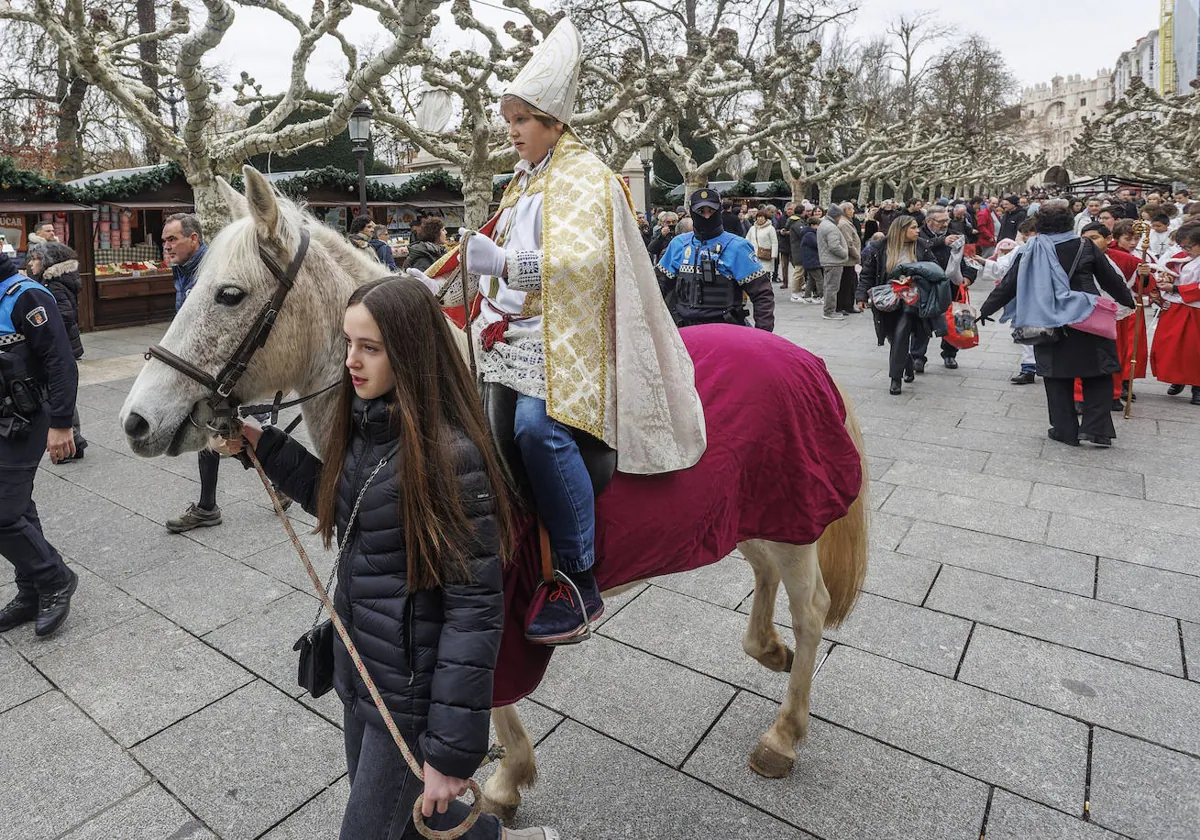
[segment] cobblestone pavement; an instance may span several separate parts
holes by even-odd
[[[557,654],[542,689],[520,705],[537,747],[541,778],[518,815],[519,825],[555,823],[567,838],[740,838],[1072,840],[1198,838],[1200,828],[1200,410],[1150,381],[1111,451],[1048,442],[1042,388],[1009,385],[1018,353],[999,326],[951,372],[936,363],[899,397],[888,396],[884,350],[876,347],[868,314],[838,324],[780,296],[778,331],[822,356],[855,400],[867,433],[872,477],[873,546],[866,593],[846,625],[827,634],[827,657],[814,685],[812,730],[790,779],[770,781],[753,776],[745,759],[778,708],[786,677],[763,670],[740,651],[753,575],[736,555],[708,569],[654,581],[612,601],[597,639]],[[253,474],[224,464],[219,489],[225,525],[172,537],[162,523],[198,497],[195,458],[140,460],[129,454],[115,419],[144,350],[161,326],[89,334],[78,402],[90,447],[83,462],[44,467],[35,492],[46,532],[81,576],[72,616],[57,637],[37,642],[27,626],[6,634],[0,647],[0,839],[334,838],[348,790],[334,695],[313,702],[295,687],[293,641],[315,614],[309,585]],[[0,598],[13,595],[10,567],[0,563]]]

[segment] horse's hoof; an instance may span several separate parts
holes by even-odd
[[[511,826],[515,818],[519,804],[503,805],[483,795],[481,811],[496,816],[506,825]]]
[[[789,647],[786,647],[786,658],[785,665],[782,672],[790,673],[793,667],[795,658],[795,653],[793,649]]]
[[[765,747],[760,743],[753,752],[749,760],[749,766],[756,773],[766,778],[783,778],[789,775],[794,765],[795,759],[783,756]]]

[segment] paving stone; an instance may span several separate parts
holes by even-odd
[[[883,481],[903,486],[901,493],[912,487],[933,491],[952,489],[955,494],[983,500],[1019,505],[1024,505],[1033,484],[1024,480],[950,469],[942,470],[932,470],[925,466],[899,461],[883,477]]]
[[[950,446],[942,446],[914,441],[894,439],[871,435],[866,435],[865,440],[870,457],[891,459],[895,461],[922,464],[939,469],[947,468],[975,472],[980,472],[988,456],[987,452],[972,451]]]
[[[1118,836],[1094,824],[1014,795],[998,788],[994,793],[986,830],[986,840],[1073,840],[1119,840]]]
[[[944,566],[925,605],[934,609],[1056,643],[1171,673],[1181,675],[1177,625],[1173,619],[1120,606],[949,566]]]
[[[584,645],[558,650],[552,659],[546,675],[533,700],[675,766],[682,762],[735,692],[728,685],[598,635]]]
[[[1100,559],[1097,593],[1098,599],[1195,622],[1200,621],[1200,577],[1146,567],[1107,559]]]
[[[1143,498],[1145,485],[1143,475],[1098,467],[1074,465],[1040,459],[993,453],[984,468],[984,473],[1002,476],[1050,485],[1087,490],[1100,490],[1104,492],[1139,499]]]
[[[1083,724],[1011,699],[847,647],[836,647],[814,683],[812,710],[817,715],[966,774],[1055,807],[1073,809],[1084,791],[1088,730]]]
[[[1195,840],[1200,822],[1200,760],[1103,729],[1097,729],[1094,737],[1091,796],[1091,814],[1096,823],[1139,840]]]
[[[40,658],[39,666],[50,679],[118,742],[127,747],[144,739],[254,679],[252,675],[161,616],[148,613]]]
[[[1137,441],[1119,440],[1115,446],[1108,450],[1098,451],[1093,447],[1071,447],[1047,440],[1040,455],[1043,460],[1062,462],[1079,466],[1103,466],[1109,469],[1144,474],[1149,485],[1156,477],[1163,477],[1189,480],[1195,478],[1195,470],[1190,458],[1181,457],[1178,447],[1163,447],[1161,441],[1140,445]]]
[[[924,411],[930,409],[952,412],[967,412],[989,416],[1004,416],[1008,408],[1007,404],[991,399],[976,397],[970,394],[954,395],[918,393],[914,395],[910,406],[919,411]]]
[[[606,626],[604,634],[626,644],[777,700],[785,696],[790,674],[770,671],[747,655],[742,649],[742,639],[749,619],[744,615],[654,586],[634,601]],[[784,644],[794,647],[793,633],[783,633]],[[784,621],[784,616],[777,616],[777,621]]]
[[[547,825],[557,826],[565,840],[657,840],[670,837],[680,840],[763,837],[791,840],[813,840],[810,836],[683,774],[656,762],[615,741],[568,720],[537,749],[539,776],[537,788],[527,793],[516,817],[520,826]]]
[[[1034,457],[1042,450],[1042,440],[958,427],[949,427],[922,423],[915,425],[906,433],[904,443],[915,441],[938,446],[957,447],[976,453],[1002,452],[1007,454],[1018,453]]]
[[[939,564],[926,559],[908,554],[872,548],[869,554],[867,573],[863,587],[864,591],[913,604],[920,604],[927,594],[936,574]]]
[[[133,576],[158,567],[172,560],[178,560],[184,557],[194,558],[207,554],[213,557],[220,556],[193,542],[169,535],[162,524],[132,513],[116,520],[104,522],[86,532],[75,533],[62,540],[60,550],[66,551],[108,582],[121,586]]]
[[[842,627],[823,631],[826,639],[881,655],[894,660],[952,677],[960,660],[971,626],[968,621],[896,601],[864,593]]]
[[[797,761],[791,776],[782,780],[764,780],[748,768],[746,760],[779,711],[774,702],[741,693],[688,761],[684,770],[749,803],[821,837],[842,840],[936,840],[974,837],[980,826],[987,797],[987,786],[977,781],[823,720],[812,719],[808,740],[797,748]]]
[[[905,516],[899,516],[883,512],[872,512],[869,524],[869,538],[871,550],[878,549],[889,551],[895,550],[914,522],[912,518]]]
[[[303,593],[294,591],[278,600],[253,610],[246,615],[204,636],[204,641],[295,698],[305,691],[297,684],[298,653],[293,650],[296,640],[311,627],[319,605],[317,599]],[[328,614],[322,610],[321,620],[328,618]]]
[[[266,549],[287,542],[290,548],[290,540],[273,510],[257,504],[227,503],[222,506],[223,525],[219,526],[194,529],[186,534],[187,537],[232,558],[241,559]],[[297,528],[298,535],[310,529]],[[298,556],[295,562],[300,565]]]
[[[1193,508],[1088,491],[1042,485],[1035,485],[1029,501],[1029,507],[1055,512],[1083,516],[1087,518],[1117,523],[1137,522],[1147,527],[1190,537],[1200,536],[1200,519]]]
[[[1200,508],[1200,481],[1169,478],[1160,478],[1148,483],[1146,487],[1146,498],[1151,501],[1169,503],[1175,505],[1182,505],[1194,508]],[[1190,429],[1186,434],[1194,434],[1194,429]]]
[[[0,840],[47,840],[86,820],[144,785],[147,779],[141,768],[60,693],[52,691],[0,715]]]
[[[0,646],[0,685],[3,689],[0,693],[0,712],[6,711],[50,690],[51,686],[37,670],[30,665],[10,646]]]
[[[151,784],[66,835],[63,840],[158,840],[217,840],[216,836],[159,785]]]
[[[70,615],[53,636],[39,639],[35,634],[33,622],[4,633],[4,638],[30,660],[36,662],[42,657],[60,649],[80,642],[95,634],[147,612],[146,607],[79,565],[71,562],[70,566],[79,578],[76,593],[72,598]]]
[[[908,487],[904,492],[893,493],[883,508],[883,512],[964,528],[969,530],[1040,543],[1044,537],[1049,519],[1048,513],[1014,505],[992,502],[982,505],[976,500],[952,494]]]
[[[893,491],[896,489],[896,485],[881,481],[872,479],[870,483],[869,505],[871,510],[879,510]]]
[[[122,584],[124,589],[177,623],[194,633],[202,635],[279,598],[291,591],[289,587],[237,561],[210,552],[196,557],[181,557],[130,578]]]
[[[242,562],[302,592],[315,596],[315,589],[299,556],[289,538],[284,542],[244,558]],[[296,527],[296,531],[307,556],[320,576],[323,584],[328,580],[336,554],[336,546],[327,551],[323,546],[320,535],[306,533],[313,529]]]
[[[1181,621],[1182,641],[1185,655],[1188,678],[1194,681],[1200,681],[1200,625]]]
[[[597,630],[602,627],[642,593],[649,588],[650,584],[643,582],[625,588],[618,594],[604,594],[605,612],[600,618],[592,624],[593,631]]]
[[[1090,554],[1122,560],[1140,565],[1192,574],[1196,574],[1195,539],[1142,527],[1133,527],[1123,522],[1109,522],[1061,513],[1052,513],[1046,540],[1047,544]]]
[[[1160,673],[988,627],[977,627],[958,680],[1092,723],[1178,749],[1200,754],[1200,685]]]
[[[1092,596],[1095,580],[1095,560],[1092,556],[1008,538],[925,521],[916,521],[900,544],[899,551],[931,561],[974,570],[1088,597]]]
[[[735,552],[719,562],[690,571],[663,576],[653,579],[654,585],[731,609],[735,608],[753,591],[755,582],[753,570],[740,554]]]
[[[309,801],[264,836],[262,840],[314,840],[314,838],[332,838],[338,836],[350,791],[348,777],[344,777]]]
[[[258,836],[345,773],[344,743],[340,731],[263,681],[256,681],[133,748],[134,756],[224,840],[247,840]]]

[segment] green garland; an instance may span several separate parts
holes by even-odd
[[[78,202],[87,203],[118,200],[158,189],[177,179],[184,178],[183,170],[173,161],[154,168],[146,172],[92,183],[76,188],[69,188]]]
[[[441,188],[453,193],[462,194],[462,181],[443,170],[438,169],[421,172],[397,187],[368,180],[366,184],[367,200],[399,203],[417,197],[429,188]],[[273,184],[281,193],[294,199],[304,199],[309,190],[333,187],[346,189],[348,193],[357,194],[358,181],[357,175],[335,167],[325,167],[306,172],[295,177],[277,181]],[[234,186],[241,187],[240,183]]]
[[[0,189],[6,190],[11,189],[27,193],[32,196],[68,203],[76,200],[71,190],[64,183],[47,178],[33,172],[19,169],[11,158],[0,157]]]

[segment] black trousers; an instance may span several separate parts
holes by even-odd
[[[932,335],[932,329],[928,319],[922,319],[912,341],[912,358],[916,361],[926,362],[928,348]],[[958,349],[944,340],[940,340],[940,350],[942,358],[953,358],[957,356]]]
[[[420,836],[412,824],[412,807],[425,786],[411,771],[389,733],[384,729],[360,721],[347,709],[344,713],[344,737],[351,790],[340,833],[341,840],[420,840]],[[463,840],[500,840],[502,826],[498,819],[490,814],[481,814],[474,826],[464,835]],[[430,828],[446,830],[460,824],[470,810],[462,801],[455,801],[444,814],[435,814],[425,822]],[[405,738],[417,761],[423,763],[417,739],[405,732]]]
[[[45,539],[32,495],[38,465],[44,452],[49,424],[49,414],[43,409],[34,417],[31,428],[16,440],[0,438],[0,552],[14,567],[18,591],[25,593],[49,593],[62,588],[68,581],[68,570],[59,552]]]
[[[1115,428],[1111,417],[1112,394],[1112,375],[1081,378],[1083,393],[1083,418],[1076,417],[1074,403],[1074,378],[1043,377],[1046,392],[1049,421],[1060,439],[1070,441],[1077,440],[1080,433],[1109,438],[1115,437]]]
[[[857,285],[858,276],[854,266],[845,266],[843,268],[836,300],[835,308],[837,312],[851,313],[855,312],[855,293]]]
[[[896,312],[878,313],[881,328],[889,343],[889,379],[900,379],[904,373],[912,368],[912,357],[910,348],[922,320],[914,313],[907,312],[902,309]]]

